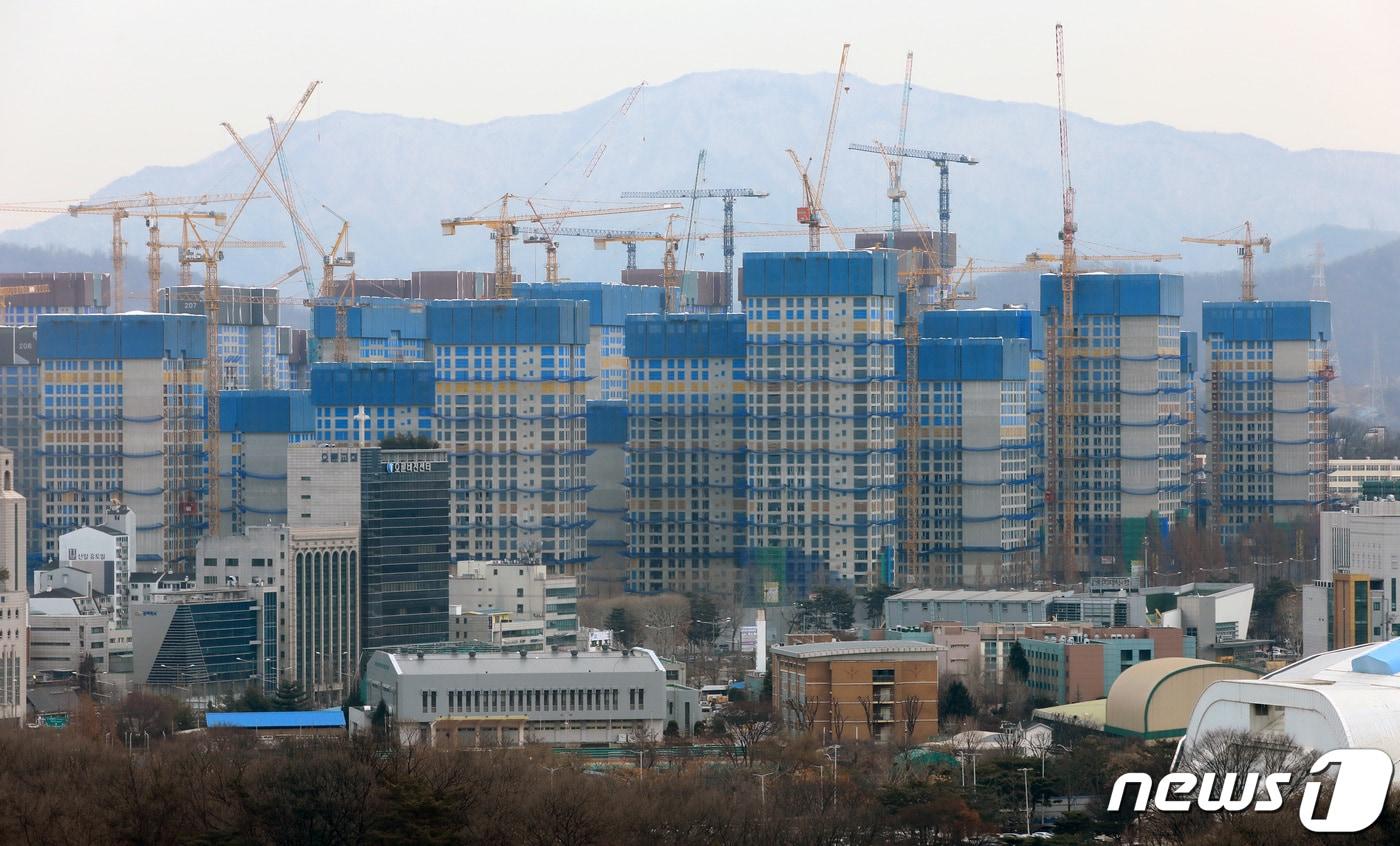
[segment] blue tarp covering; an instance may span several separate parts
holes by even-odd
[[[661,287],[612,283],[576,281],[555,283],[517,283],[512,286],[514,297],[523,300],[553,299],[588,302],[589,308],[589,321],[592,326],[622,326],[628,314],[656,314],[662,312],[665,292]]]
[[[433,366],[428,362],[356,363],[317,363],[311,370],[311,402],[313,406],[370,405],[392,405],[433,406],[435,393]]]
[[[750,253],[743,254],[743,298],[805,296],[897,296],[899,291],[898,272],[898,255],[893,252],[794,252]]]
[[[1038,356],[1044,353],[1045,342],[1044,321],[1040,314],[1028,309],[969,309],[965,310],[926,310],[920,317],[920,337],[927,338],[1023,338],[1030,340],[1030,350]]]
[[[196,315],[144,314],[131,313],[116,315],[40,315],[37,322],[38,354],[40,359],[114,359],[205,358],[205,317]]]
[[[492,345],[587,344],[589,340],[589,303],[580,301],[540,300],[433,300],[428,306],[429,339],[436,345]]]
[[[1029,340],[1022,338],[930,338],[920,340],[918,361],[920,381],[1024,381],[1029,379]]]
[[[1076,315],[1161,316],[1181,316],[1184,309],[1182,276],[1173,274],[1145,273],[1131,274],[1085,273],[1076,275],[1076,283],[1074,310]],[[1042,274],[1040,281],[1040,313],[1044,315],[1061,309],[1061,277],[1057,274]]]
[[[1331,340],[1331,304],[1324,301],[1273,301],[1233,302],[1205,302],[1202,307],[1203,331],[1206,337],[1217,337],[1230,341],[1283,341],[1316,339]]]
[[[1181,364],[1180,369],[1182,373],[1193,374],[1197,372],[1198,364],[1199,333],[1194,331],[1182,331],[1180,339],[1180,348]]]
[[[237,431],[245,433],[310,433],[314,431],[314,414],[309,391],[284,391],[263,390],[259,391],[223,391],[220,406],[220,431],[227,432]]]
[[[630,358],[688,357],[701,358],[744,358],[746,354],[746,321],[744,315],[732,314],[630,315],[625,324],[625,354]]]
[[[206,713],[206,725],[210,728],[226,727],[248,729],[317,728],[342,728],[346,726],[345,715],[339,707],[321,710],[304,711],[246,712],[218,712],[210,711]]]
[[[621,444],[627,441],[627,401],[599,401],[587,402],[586,435],[588,444]]]
[[[397,338],[422,340],[427,337],[427,320],[426,301],[378,297],[359,297],[355,304],[347,309],[347,338]],[[312,316],[313,332],[316,338],[330,339],[335,337],[335,307],[331,305],[315,305]]]

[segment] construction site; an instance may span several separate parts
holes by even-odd
[[[319,83],[311,82],[285,117],[269,120],[270,147],[255,149],[229,124],[222,125],[247,163],[245,191],[183,196],[137,195],[58,207],[7,203],[0,212],[111,218],[111,274],[0,274],[0,444],[15,450],[16,489],[29,500],[29,569],[41,567],[67,531],[98,523],[114,501],[134,511],[136,569],[193,576],[197,542],[294,521],[304,505],[288,499],[288,450],[299,443],[370,447],[390,438],[415,438],[447,453],[451,556],[463,560],[538,559],[594,595],[711,592],[750,604],[787,604],[830,584],[858,592],[887,588],[1066,589],[1099,577],[1151,578],[1173,525],[1199,525],[1226,539],[1260,521],[1284,523],[1315,513],[1326,503],[1331,324],[1328,302],[1257,300],[1252,259],[1271,242],[1251,224],[1184,243],[1233,246],[1243,259],[1239,301],[1206,303],[1201,336],[1183,330],[1183,277],[1162,269],[1177,253],[1079,251],[1062,31],[1057,29],[1058,156],[1060,165],[1056,248],[999,265],[962,257],[953,223],[955,185],[976,185],[978,157],[919,146],[937,139],[906,139],[915,54],[907,54],[896,138],[837,144],[850,44],[841,46],[825,129],[809,159],[786,149],[803,199],[788,228],[746,227],[735,209],[768,197],[771,186],[711,187],[705,177],[707,151],[699,150],[691,187],[637,187],[617,197],[567,201],[507,193],[462,216],[440,209],[442,236],[490,240],[494,266],[452,270],[404,268],[401,277],[358,278],[349,219],[317,232],[291,177],[299,165],[283,148]],[[290,224],[299,266],[258,286],[222,284],[224,250],[284,248],[284,242],[231,238],[251,202],[278,204]],[[827,174],[841,152],[881,157],[888,222],[837,227],[826,209]],[[614,279],[570,280],[560,268],[559,241],[571,237],[626,249]],[[990,307],[975,300],[979,274],[1039,273],[1039,303]],[[145,223],[146,295],[124,277],[129,223]],[[909,162],[937,170],[937,195],[911,199],[902,174]],[[691,249],[718,242],[724,270],[691,269]],[[543,251],[543,277],[525,280],[516,245]],[[807,251],[762,252],[763,238],[805,237]],[[723,224],[712,229],[695,215],[701,203],[722,209]],[[173,251],[179,279],[162,279],[164,251]],[[638,266],[639,249],[660,252],[659,268]],[[627,115],[642,85],[608,119]],[[937,210],[926,226],[913,199]]]

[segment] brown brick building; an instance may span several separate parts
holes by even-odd
[[[773,681],[773,711],[789,731],[812,731],[826,743],[905,740],[924,743],[938,732],[938,657],[944,647],[912,641],[848,641],[784,645],[771,649]]]

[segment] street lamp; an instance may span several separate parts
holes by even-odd
[[[1031,813],[1029,797],[1028,776],[1029,768],[1019,768],[1023,775],[1023,785],[1025,801],[1025,813],[1026,835],[1030,836],[1030,821]]]
[[[760,781],[761,809],[766,808],[766,778],[778,774],[778,770],[767,773],[753,773]]]
[[[838,776],[839,772],[838,764],[840,744],[834,744],[823,749],[824,755],[832,762],[833,768],[833,778],[832,805],[835,806],[837,799]]]

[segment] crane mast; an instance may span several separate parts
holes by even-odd
[[[1047,569],[1053,581],[1065,583],[1078,567],[1078,553],[1075,532],[1075,497],[1072,463],[1074,406],[1072,381],[1075,350],[1074,302],[1077,266],[1074,240],[1077,227],[1074,216],[1075,193],[1071,176],[1065,73],[1063,25],[1056,24],[1056,65],[1062,197],[1062,223],[1059,235],[1062,246],[1060,274],[1061,302],[1047,325],[1047,374],[1051,382],[1046,397],[1046,442],[1047,558]]]

